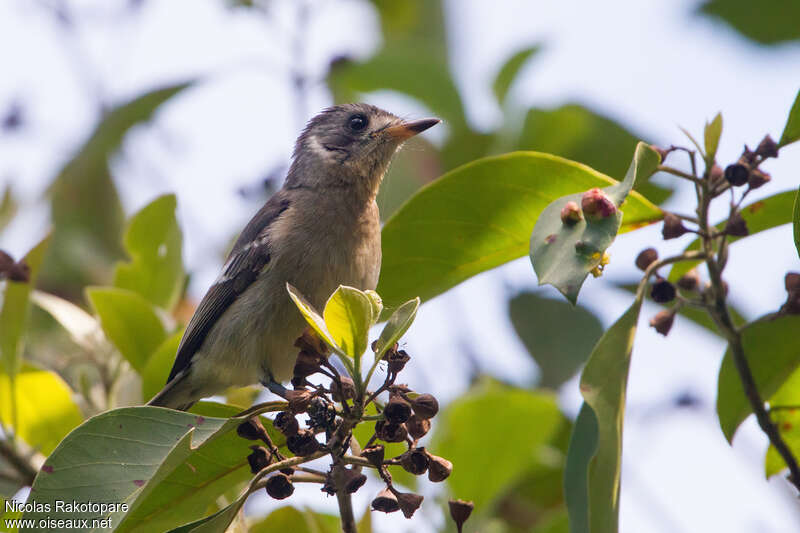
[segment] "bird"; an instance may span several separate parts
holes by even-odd
[[[296,141],[288,174],[282,186],[249,221],[234,244],[219,275],[200,302],[188,324],[180,342],[173,365],[164,388],[147,405],[186,410],[202,398],[221,393],[228,388],[259,383],[276,393],[284,390],[281,384],[291,378],[296,356],[293,344],[305,328],[305,322],[289,296],[286,283],[293,285],[318,310],[340,284],[371,291],[377,287],[381,261],[381,241],[379,209],[376,200],[381,182],[395,152],[406,140],[441,122],[436,117],[408,121],[367,103],[351,103],[328,107],[311,119]]]

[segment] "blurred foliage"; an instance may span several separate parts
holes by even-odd
[[[0,232],[2,232],[15,215],[18,209],[18,204],[13,194],[11,185],[10,184],[5,187],[3,192],[2,199],[0,199]]]
[[[799,89],[788,116],[787,121],[779,141],[779,145],[785,146],[794,142],[800,139],[800,91]]]
[[[706,0],[698,8],[698,12],[724,22],[734,29],[743,36],[763,45],[772,45],[800,39],[800,26],[797,22],[800,18],[800,3],[794,0],[771,0],[767,2],[754,2],[747,0]]]

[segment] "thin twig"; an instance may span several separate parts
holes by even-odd
[[[671,174],[693,182],[697,184],[702,183],[702,180],[692,175],[669,166],[659,165],[656,170]]]
[[[31,464],[29,460],[22,456],[11,442],[4,439],[0,439],[0,454],[19,474],[19,479],[25,486],[31,486],[37,473],[37,469]]]

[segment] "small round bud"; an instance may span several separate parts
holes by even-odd
[[[253,417],[237,426],[237,435],[248,440],[267,440],[268,436],[266,431],[258,417]]]
[[[441,457],[428,453],[429,464],[428,467],[428,479],[432,482],[441,482],[448,478],[452,472],[453,466],[451,462]]]
[[[291,390],[286,392],[286,396],[289,406],[289,410],[293,413],[302,413],[307,411],[313,397],[313,393],[307,390],[302,389],[298,390]]]
[[[286,445],[290,452],[297,456],[309,456],[320,450],[321,447],[314,434],[311,430],[300,430],[297,434],[287,437]]]
[[[652,263],[658,259],[658,251],[654,248],[650,247],[643,250],[639,253],[635,261],[635,264],[640,270],[645,271]]]
[[[273,422],[273,426],[284,435],[288,437],[295,434],[299,431],[299,424],[296,418],[291,413],[284,411],[277,414]]]
[[[678,287],[684,290],[689,291],[694,291],[698,289],[699,283],[699,277],[698,273],[696,269],[692,269],[681,277],[676,283]]]
[[[437,399],[432,394],[422,394],[410,400],[411,406],[417,416],[424,419],[429,419],[434,417],[438,413],[439,407]]]
[[[771,176],[767,173],[760,170],[756,168],[751,171],[748,178],[748,184],[750,189],[756,189],[771,181]]]
[[[561,220],[564,225],[571,226],[582,220],[583,216],[580,208],[577,203],[573,201],[568,201],[562,209],[560,213]]]
[[[341,389],[338,382],[334,381],[331,384],[331,391],[334,401],[341,402],[355,397],[355,387],[352,379],[346,376],[342,376],[339,378],[341,385]]]
[[[604,191],[598,188],[593,188],[583,194],[581,201],[581,207],[584,215],[588,221],[597,221],[605,219],[612,216],[616,213],[617,209],[613,202]]]
[[[408,420],[411,415],[411,406],[398,395],[394,395],[390,399],[383,412],[384,418],[391,424],[402,424]]]
[[[665,241],[667,240],[679,237],[685,234],[688,230],[683,224],[679,217],[671,213],[666,213],[663,220],[662,235]]]
[[[386,442],[404,442],[407,436],[407,430],[404,424],[392,424],[384,420],[379,420],[375,425],[375,432],[378,438]]]
[[[788,272],[785,276],[784,283],[785,281],[785,290],[788,292],[795,292],[800,291],[800,273]]]
[[[385,449],[383,445],[377,444],[363,449],[361,455],[369,461],[373,466],[377,467],[381,466],[384,460]]]
[[[672,301],[676,295],[676,290],[674,285],[668,281],[661,279],[652,284],[650,295],[653,300],[658,303],[666,303]]]
[[[709,180],[712,185],[715,185],[721,181],[724,177],[724,171],[721,166],[715,163],[709,171]]]
[[[415,512],[421,505],[423,500],[423,496],[412,493],[403,493],[395,490],[395,495],[397,499],[399,507],[406,519],[411,518]]]
[[[430,420],[422,418],[415,413],[409,419],[406,423],[406,425],[409,435],[415,440],[419,439],[429,432],[431,425]]]
[[[371,505],[373,510],[389,513],[399,510],[399,504],[397,498],[391,491],[385,488],[372,500]]]
[[[456,500],[450,500],[448,501],[449,506],[450,516],[456,524],[458,533],[461,533],[463,525],[469,518],[474,508],[474,503],[470,501]]]
[[[670,309],[671,310],[663,310],[658,313],[651,319],[649,324],[660,334],[666,336],[669,332],[674,322],[675,315],[675,311]]]
[[[294,487],[289,478],[289,477],[282,473],[277,473],[267,479],[266,486],[265,486],[267,494],[273,498],[278,500],[285,499],[291,496],[294,491]]]
[[[421,475],[427,471],[429,464],[429,460],[425,448],[412,448],[400,456],[400,464],[404,470],[414,475]]]
[[[749,174],[750,172],[748,166],[740,162],[733,164],[727,166],[724,172],[725,179],[733,186],[741,186],[747,183]]]
[[[764,158],[771,158],[769,157],[777,158],[779,154],[779,148],[777,143],[767,134],[761,141],[756,149],[756,154]]]
[[[255,474],[257,473],[270,464],[269,452],[264,446],[251,446],[252,453],[247,458],[250,467],[251,473]]]
[[[725,231],[728,235],[741,237],[749,235],[749,231],[746,222],[738,211],[735,211],[731,217],[728,220],[725,227]]]

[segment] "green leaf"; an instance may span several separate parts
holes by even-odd
[[[577,524],[588,519],[591,533],[616,533],[618,525],[622,439],[622,433],[628,372],[638,318],[642,302],[643,292],[638,294],[632,305],[606,332],[596,345],[581,376],[580,389],[586,403],[595,416],[593,422],[587,413],[576,423],[577,437],[573,438],[567,460],[567,479],[571,482],[567,488],[568,504],[571,520],[574,516]],[[596,439],[596,447],[587,468],[586,461]],[[592,427],[596,428],[596,437],[591,434]],[[588,494],[588,509],[582,507],[586,502]],[[584,442],[575,442],[578,436]]]
[[[787,121],[780,139],[779,146],[785,146],[800,139],[800,89],[798,92],[789,114]]]
[[[763,9],[748,0],[707,0],[697,8],[699,13],[727,23],[742,36],[760,44],[772,45],[800,38],[800,25],[795,21],[800,20],[800,4],[792,0],[772,0],[767,9]]]
[[[217,512],[209,516],[170,530],[170,533],[225,533],[242,509],[249,495],[245,493],[233,502]]]
[[[25,283],[7,280],[0,313],[0,371],[11,377],[11,381],[22,365],[21,356],[23,349],[23,336],[28,318],[29,300],[29,295],[36,282],[46,250],[50,242],[49,235],[39,243],[21,260],[30,267],[29,282]]]
[[[336,350],[341,350],[336,343],[328,331],[325,321],[314,308],[296,288],[287,282],[287,290],[291,298],[299,310],[306,321],[319,336],[327,344],[332,348]]]
[[[0,201],[0,231],[1,233],[11,221],[15,215],[18,209],[18,204],[13,195],[13,192],[10,184],[7,184],[4,190],[2,198]]]
[[[800,345],[792,341],[800,325],[800,316],[790,315],[779,317],[768,316],[749,324],[741,330],[742,345],[758,390],[763,398],[770,398],[800,365]],[[720,367],[718,382],[717,411],[721,428],[726,438],[731,441],[737,428],[752,411],[745,394],[729,348],[726,352]]]
[[[266,517],[249,526],[249,533],[339,533],[341,530],[339,517],[332,515],[317,513],[309,509],[299,509],[289,506],[276,509]]]
[[[500,69],[493,83],[493,90],[499,104],[503,105],[509,90],[516,79],[519,72],[529,59],[540,50],[540,46],[533,46],[520,50],[511,56]]]
[[[793,231],[795,246],[798,252],[799,257],[800,255],[800,191],[799,189],[795,196],[794,206],[793,213]]]
[[[15,398],[10,402],[12,390],[9,375],[0,372],[0,419],[5,425],[13,427],[17,436],[35,449],[46,455],[52,452],[60,441],[66,435],[83,420],[83,416],[72,398],[72,392],[68,385],[54,372],[40,369],[26,364],[15,377]],[[13,417],[12,408],[16,404],[17,414],[16,422]]]
[[[363,292],[352,287],[340,285],[327,301],[323,314],[324,321],[333,341],[348,355],[353,358],[360,358],[366,349],[369,329],[372,323],[373,308],[371,299]]]
[[[575,422],[569,446],[564,475],[564,484],[565,498],[569,516],[570,533],[586,533],[590,532],[589,511],[589,472],[592,459],[597,451],[598,437],[598,423],[594,410],[584,401]]]
[[[416,298],[405,303],[395,310],[389,318],[378,339],[375,352],[377,357],[382,357],[385,351],[399,341],[414,321],[420,302],[420,298]]]
[[[30,297],[32,302],[52,316],[68,333],[73,341],[87,351],[96,351],[108,348],[108,343],[98,321],[77,305],[55,295],[41,291],[33,291]]]
[[[175,216],[176,199],[174,194],[159,197],[135,214],[130,221],[123,239],[124,246],[133,261],[117,263],[114,276],[114,285],[137,292],[154,304],[168,310],[172,309],[179,299],[183,290],[185,276],[182,263],[182,235]]]
[[[723,122],[721,113],[718,113],[710,123],[707,122],[704,129],[705,153],[707,165],[710,167],[713,163],[717,152],[722,131]]]
[[[754,202],[742,208],[740,212],[747,225],[749,232],[749,236],[793,221],[794,201],[797,193],[793,191],[784,191]],[[686,261],[674,264],[667,279],[674,282],[694,267],[701,263],[701,261]],[[697,238],[688,245],[685,250],[699,250],[701,243]],[[723,221],[715,225],[718,230],[724,229],[727,221]],[[728,240],[732,243],[745,237],[728,236]]]
[[[142,381],[142,400],[148,401],[156,395],[164,386],[175,359],[179,345],[184,333],[183,328],[169,336],[159,345],[148,359],[144,368],[140,373]]]
[[[800,456],[800,369],[796,369],[791,375],[768,401],[770,409],[770,416],[783,438],[795,457]],[[785,463],[780,455],[774,447],[770,444],[765,455],[765,475],[769,477],[778,473],[787,468]]]
[[[151,355],[166,338],[166,331],[152,304],[137,293],[124,289],[105,287],[89,287],[85,291],[107,337],[137,372],[142,373]]]
[[[584,164],[617,180],[622,179],[628,169],[631,157],[640,139],[647,139],[643,135],[629,130],[610,118],[577,104],[569,104],[553,109],[541,109],[535,108],[528,110],[516,149],[531,150],[553,154]],[[655,184],[650,180],[640,180],[634,185],[634,189],[655,204],[660,204],[670,197],[672,190]]]
[[[559,198],[548,205],[537,220],[530,239],[530,257],[540,285],[547,284],[553,285],[574,305],[582,284],[590,272],[603,266],[604,254],[618,233],[623,217],[620,209],[603,219],[591,221],[585,217],[571,225],[563,223],[560,214],[562,209],[569,201],[581,206],[582,192]],[[644,143],[639,143],[624,181],[602,189],[618,209],[637,180],[648,178],[655,170],[660,160],[658,153]]]
[[[391,217],[382,230],[383,261],[378,291],[387,307],[393,307],[419,295],[423,301],[442,293],[472,276],[523,256],[528,252],[530,233],[540,213],[549,203],[563,195],[614,184],[613,180],[585,166],[551,155],[532,152],[516,153],[479,159],[450,172],[423,188]],[[628,231],[660,219],[662,211],[634,192],[627,200],[622,231]]]
[[[544,460],[547,455],[547,445],[566,421],[558,408],[555,396],[550,393],[510,388],[494,383],[482,383],[448,406],[440,416],[430,451],[447,458],[456,466],[447,481],[452,493],[473,499],[477,509],[488,509],[492,502],[502,494],[509,484],[519,481],[527,472],[529,467]],[[525,421],[510,424],[509,421]]]
[[[543,297],[533,292],[522,292],[509,301],[509,312],[512,323],[518,335],[539,367],[540,371],[539,386],[556,389],[576,373],[579,368],[587,359],[593,347],[603,332],[603,326],[595,315],[585,308],[580,306],[575,307],[563,301]]]

